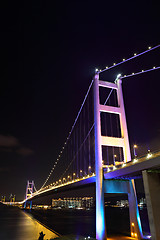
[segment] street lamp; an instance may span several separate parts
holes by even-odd
[[[88,169],[88,174],[92,173],[91,172],[91,166],[89,166]]]
[[[149,149],[148,150],[147,158],[150,158],[152,155]]]
[[[114,162],[114,167],[116,165],[115,161],[116,163],[116,159],[117,155],[114,155],[114,160],[113,158]]]
[[[137,156],[136,149],[137,149],[137,145],[135,144],[134,143],[133,150],[134,154],[134,158],[138,157]]]
[[[70,181],[70,175],[68,175],[68,181]]]
[[[66,179],[66,178],[64,176],[63,181],[64,184]]]
[[[76,173],[73,173],[73,180],[75,180],[75,177]]]
[[[83,171],[81,169],[80,171],[80,177],[82,177],[82,175]]]

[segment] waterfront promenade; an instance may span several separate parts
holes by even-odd
[[[52,231],[48,229],[36,220],[29,215],[29,214],[22,211],[16,208],[4,207],[0,205],[0,239],[5,240],[38,240],[39,234],[42,230],[45,235],[44,240],[50,240],[55,238],[59,236],[57,234]]]

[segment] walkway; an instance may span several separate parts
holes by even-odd
[[[4,209],[0,209],[0,239],[7,240],[38,240],[39,234],[42,230],[45,235],[44,240],[50,240],[55,238],[58,237],[54,232],[48,229],[28,214],[18,209],[14,208],[6,208]]]
[[[115,236],[111,237],[108,237],[107,240],[137,240],[135,238],[124,236]]]

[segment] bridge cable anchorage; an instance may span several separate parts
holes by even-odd
[[[113,65],[109,67],[104,68],[106,69],[100,70],[96,69],[96,73],[102,73],[111,69],[122,64],[127,62],[140,56],[151,51],[160,47],[160,45],[158,45],[154,47],[148,47],[148,49],[143,52],[142,52],[138,54],[134,53],[135,54],[131,57],[127,59],[124,59],[120,62],[116,64],[117,63],[113,63]]]
[[[150,69],[146,70],[143,70],[139,72],[130,74],[129,75],[125,75],[120,77],[122,79],[129,77],[130,77],[141,74],[152,71],[159,69],[160,69],[160,66],[156,67],[154,67]]]
[[[54,170],[55,170],[55,168],[57,164],[58,163],[67,143],[69,140],[75,126],[78,120],[80,114],[85,103],[90,91],[94,81],[94,79],[93,79],[90,84],[86,94],[85,96],[82,104],[75,120],[71,128],[71,131],[70,131],[68,136],[63,146],[61,151],[60,152],[59,156],[56,161],[53,168],[51,170],[48,176],[45,181],[41,187],[38,191],[39,191],[45,186]]]

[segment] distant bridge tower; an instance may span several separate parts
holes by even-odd
[[[27,181],[26,194],[26,199],[30,197],[32,197],[34,186],[34,181]]]
[[[14,204],[15,200],[15,195],[12,195],[11,193],[9,200],[10,198],[10,202],[13,202]]]
[[[1,197],[1,202],[5,202],[6,197],[4,196]]]
[[[34,189],[34,181],[33,180],[31,181],[27,181],[26,194],[25,198],[27,199],[31,197],[32,197]],[[30,202],[30,210],[32,207],[32,201],[28,201]],[[26,204],[27,200],[24,205],[24,208],[26,208]]]

